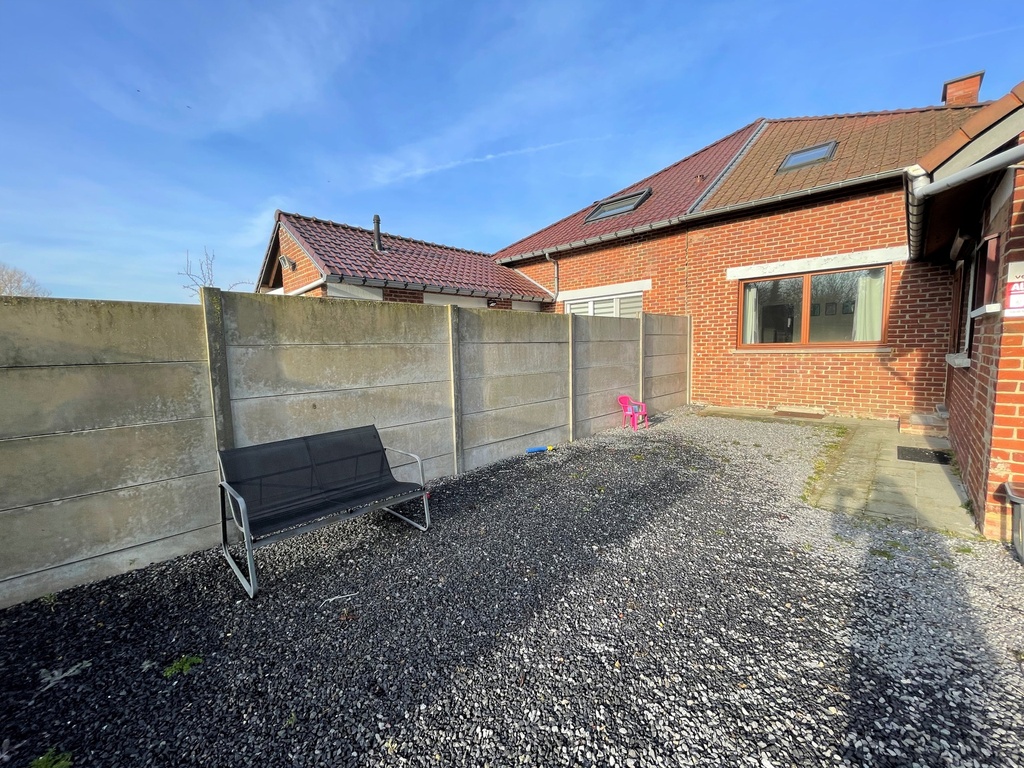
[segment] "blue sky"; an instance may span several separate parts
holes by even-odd
[[[756,119],[912,107],[938,103],[944,80],[985,69],[982,98],[998,98],[1024,79],[1024,20],[1018,0],[829,3],[747,0],[649,2],[406,2],[74,0],[0,1],[5,37],[0,53],[0,148],[0,261],[28,272],[56,296],[164,302],[194,301],[182,287],[185,255],[214,251],[217,283],[256,279],[277,208],[369,228],[378,212],[388,233],[491,252],[626,186]]]

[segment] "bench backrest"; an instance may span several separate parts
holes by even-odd
[[[222,477],[245,499],[250,518],[257,517],[263,512],[277,510],[288,504],[326,495],[360,495],[395,483],[380,437],[374,424],[333,432],[220,451],[219,456]]]

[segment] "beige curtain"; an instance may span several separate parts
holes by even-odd
[[[744,344],[755,344],[761,342],[760,316],[757,285],[753,283],[746,285],[744,290],[743,313],[743,328],[742,339]]]
[[[884,269],[872,269],[864,273],[858,281],[857,296],[853,319],[854,329],[853,341],[881,341],[884,292]]]

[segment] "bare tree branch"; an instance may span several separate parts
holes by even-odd
[[[216,285],[214,277],[214,266],[215,254],[204,247],[204,258],[194,265],[188,251],[186,251],[186,263],[184,272],[177,272],[179,276],[186,277],[189,282],[181,286],[194,296],[198,296],[201,288],[206,287],[212,287]],[[252,281],[237,281],[228,286],[225,290],[232,290],[237,287],[245,285],[252,285]]]
[[[0,263],[0,295],[21,296],[33,296],[42,297],[51,296],[50,291],[46,289],[39,283],[25,272],[12,266]]]

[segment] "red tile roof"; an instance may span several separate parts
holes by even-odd
[[[532,235],[502,249],[494,255],[495,259],[542,251],[547,248],[606,235],[685,214],[716,181],[728,165],[755,132],[761,121],[756,121],[749,125],[645,179],[629,186],[605,199],[614,198],[651,187],[652,195],[634,211],[585,223],[586,216],[595,208],[593,204]]]
[[[831,116],[770,120],[752,145],[713,194],[701,205],[701,210],[708,211],[861,178],[908,167],[982,108],[978,105],[972,105]],[[830,160],[783,172],[777,172],[786,157],[794,151],[830,142],[837,141],[835,152]]]
[[[496,261],[508,263],[552,249],[566,250],[628,233],[635,228],[675,224],[682,217],[771,200],[778,196],[824,188],[889,172],[895,174],[915,162],[985,107],[981,104],[921,108],[895,111],[756,121],[731,135],[608,198],[651,187],[651,197],[634,211],[588,223],[584,222],[593,204],[495,253]],[[777,174],[788,153],[835,140],[838,144],[831,160]]]
[[[278,211],[275,220],[286,228],[326,275],[342,277],[344,282],[436,291],[530,301],[551,302],[553,297],[537,284],[512,269],[497,265],[487,254],[381,233],[383,252],[375,252],[371,230],[300,215]]]

